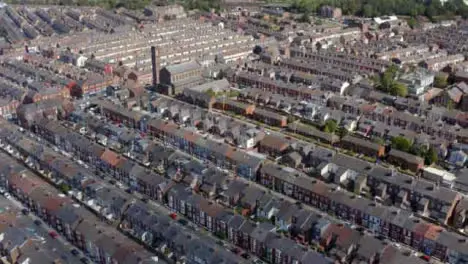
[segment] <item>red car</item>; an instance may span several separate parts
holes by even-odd
[[[172,212],[169,216],[174,220],[177,218],[177,214],[173,213]]]
[[[49,231],[49,235],[53,238],[54,238],[54,239],[58,237],[58,234],[54,231]]]
[[[427,262],[429,262],[430,261],[430,257],[426,255],[423,255],[419,258]]]

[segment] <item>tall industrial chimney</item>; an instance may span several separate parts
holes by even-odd
[[[159,84],[159,70],[160,65],[159,58],[160,54],[159,53],[159,49],[152,45],[151,50],[152,67],[152,71],[153,85],[156,86]]]

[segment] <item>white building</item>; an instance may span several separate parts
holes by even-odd
[[[407,85],[409,94],[418,95],[420,95],[424,93],[428,88],[432,86],[433,82],[434,82],[435,74],[429,71],[422,68],[408,74],[404,75],[400,78],[400,82],[401,82],[406,85]]]

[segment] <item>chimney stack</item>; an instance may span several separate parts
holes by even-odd
[[[159,58],[160,54],[159,53],[159,49],[152,45],[151,50],[152,67],[152,71],[153,85],[156,86],[159,84],[159,74],[160,68],[159,70],[160,65]]]

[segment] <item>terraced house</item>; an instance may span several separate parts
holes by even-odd
[[[206,139],[184,128],[178,126],[174,123],[169,122],[159,119],[152,119],[149,124],[149,130],[151,135],[156,137],[169,144],[179,147],[179,148],[188,152],[203,160],[209,160],[221,168],[235,171],[239,176],[251,179],[255,179],[257,170],[260,167],[261,159],[247,154],[221,142],[217,142],[210,139]]]

